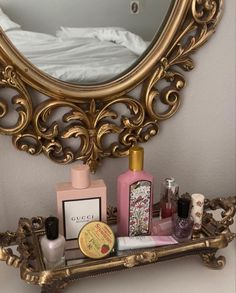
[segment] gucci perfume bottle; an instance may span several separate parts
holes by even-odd
[[[71,182],[59,183],[56,188],[57,192],[57,205],[58,215],[60,222],[59,230],[61,234],[65,236],[67,249],[78,248],[77,238],[80,231],[84,225],[91,221],[101,221],[106,222],[107,218],[107,190],[103,179],[91,180],[89,166],[80,164],[75,164],[71,170]]]
[[[47,269],[51,269],[63,265],[64,261],[65,242],[65,238],[61,235],[59,233],[59,223],[58,218],[54,217],[48,217],[45,221],[45,227],[46,235],[43,236],[40,241],[41,245],[41,248],[43,255],[44,262]]]
[[[151,234],[151,228],[153,196],[153,176],[147,172],[143,170],[143,162],[144,152],[143,148],[137,146],[130,148],[129,154],[129,170],[118,177],[117,184],[117,199],[118,221],[118,229],[117,231],[119,236],[128,236],[147,235]]]
[[[160,207],[161,217],[162,219],[170,217],[176,212],[177,206],[176,208],[176,204],[178,197],[179,187],[174,178],[172,177],[171,177],[163,180],[161,184],[161,194]]]
[[[191,238],[193,226],[193,221],[191,217],[189,216],[190,210],[191,200],[187,198],[179,198],[177,202],[177,214],[172,218],[174,218],[173,223],[173,235],[175,239],[179,242],[183,242],[188,240]]]

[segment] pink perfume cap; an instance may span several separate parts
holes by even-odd
[[[82,189],[86,188],[90,186],[90,170],[88,165],[76,164],[78,165],[73,166],[71,170],[71,178],[73,188]]]

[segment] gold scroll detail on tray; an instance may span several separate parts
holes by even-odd
[[[184,14],[180,27],[176,28],[176,33],[167,48],[163,48],[165,53],[156,64],[150,59],[148,76],[141,69],[131,76],[126,88],[118,92],[108,85],[109,95],[99,87],[100,98],[89,96],[81,98],[79,92],[77,97],[64,94],[63,90],[57,88],[57,82],[51,79],[52,86],[47,88],[48,80],[43,85],[26,78],[29,68],[37,72],[29,63],[21,73],[15,65],[17,60],[10,60],[6,52],[6,45],[3,32],[1,32],[0,45],[0,87],[13,89],[12,99],[0,97],[0,134],[12,135],[13,143],[17,149],[35,155],[42,153],[55,162],[62,164],[67,164],[79,159],[85,163],[89,164],[91,171],[95,171],[102,159],[108,157],[122,157],[127,155],[130,147],[136,144],[148,141],[159,132],[161,122],[173,116],[178,110],[181,100],[180,92],[186,86],[183,71],[191,71],[195,66],[190,56],[209,39],[214,32],[222,11],[222,0],[209,1],[203,0],[189,0],[184,4],[177,0],[176,8],[180,14],[180,5],[184,5],[188,12]],[[17,114],[16,122],[11,127],[1,123],[13,109]],[[43,102],[37,102],[32,93],[32,87],[36,92],[51,93]],[[139,99],[134,98],[131,92],[138,85],[142,89]],[[117,110],[117,105],[125,106],[129,111]],[[143,75],[142,80],[135,84],[136,75]],[[114,88],[121,87],[120,82],[114,81]],[[39,72],[39,80],[47,78]],[[157,104],[160,103],[166,110],[160,110]],[[64,112],[58,118],[57,114],[59,110]],[[166,40],[171,39],[168,34]],[[71,141],[76,142],[72,146]]]
[[[227,198],[218,198],[211,200],[206,200],[205,204],[203,220],[203,228],[199,237],[192,241],[175,245],[142,250],[115,256],[95,261],[89,260],[84,263],[64,267],[49,271],[45,270],[39,242],[39,237],[44,235],[44,218],[40,217],[36,217],[31,219],[22,218],[20,219],[18,228],[16,233],[6,233],[2,233],[0,239],[8,239],[8,241],[2,241],[0,249],[0,260],[4,261],[9,265],[20,268],[22,279],[29,283],[40,285],[45,292],[57,292],[56,289],[61,289],[71,282],[77,280],[82,277],[91,276],[143,265],[159,261],[193,254],[200,255],[204,264],[215,269],[221,269],[225,263],[225,258],[222,256],[216,257],[217,250],[225,247],[235,238],[236,234],[231,232],[230,227],[233,223],[236,210],[236,197],[229,197]],[[14,255],[11,250],[4,248],[4,244],[11,244],[13,240],[17,240],[19,256]],[[116,213],[116,209],[111,209],[107,212],[110,216],[108,219],[109,224],[114,224],[114,220]],[[221,219],[217,221],[212,215],[211,210],[222,209]],[[157,213],[156,209],[153,214]]]

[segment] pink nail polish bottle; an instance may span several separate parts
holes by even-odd
[[[103,180],[91,180],[89,166],[87,165],[77,164],[72,167],[71,172],[71,182],[61,183],[57,184],[56,188],[57,194],[57,210],[58,212],[60,234],[64,235],[66,242],[66,249],[79,247],[77,240],[79,232],[86,223],[96,220],[106,222],[107,220],[107,189]]]
[[[151,235],[152,208],[153,200],[153,176],[143,170],[143,163],[144,151],[142,147],[131,147],[129,153],[129,170],[118,177],[117,186],[117,199],[118,221],[118,225],[117,229],[118,236],[126,236]]]

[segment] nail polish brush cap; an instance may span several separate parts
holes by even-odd
[[[59,232],[58,226],[59,222],[58,218],[54,217],[48,217],[47,219],[46,217],[45,223],[45,227],[46,235],[48,240],[54,240],[58,238]]]
[[[178,216],[181,218],[188,218],[189,214],[189,212],[191,200],[190,200],[186,198],[182,198],[178,199]]]
[[[72,185],[74,188],[81,189],[88,188],[90,185],[90,170],[88,165],[82,164],[77,164],[73,166],[71,170],[71,177]]]

